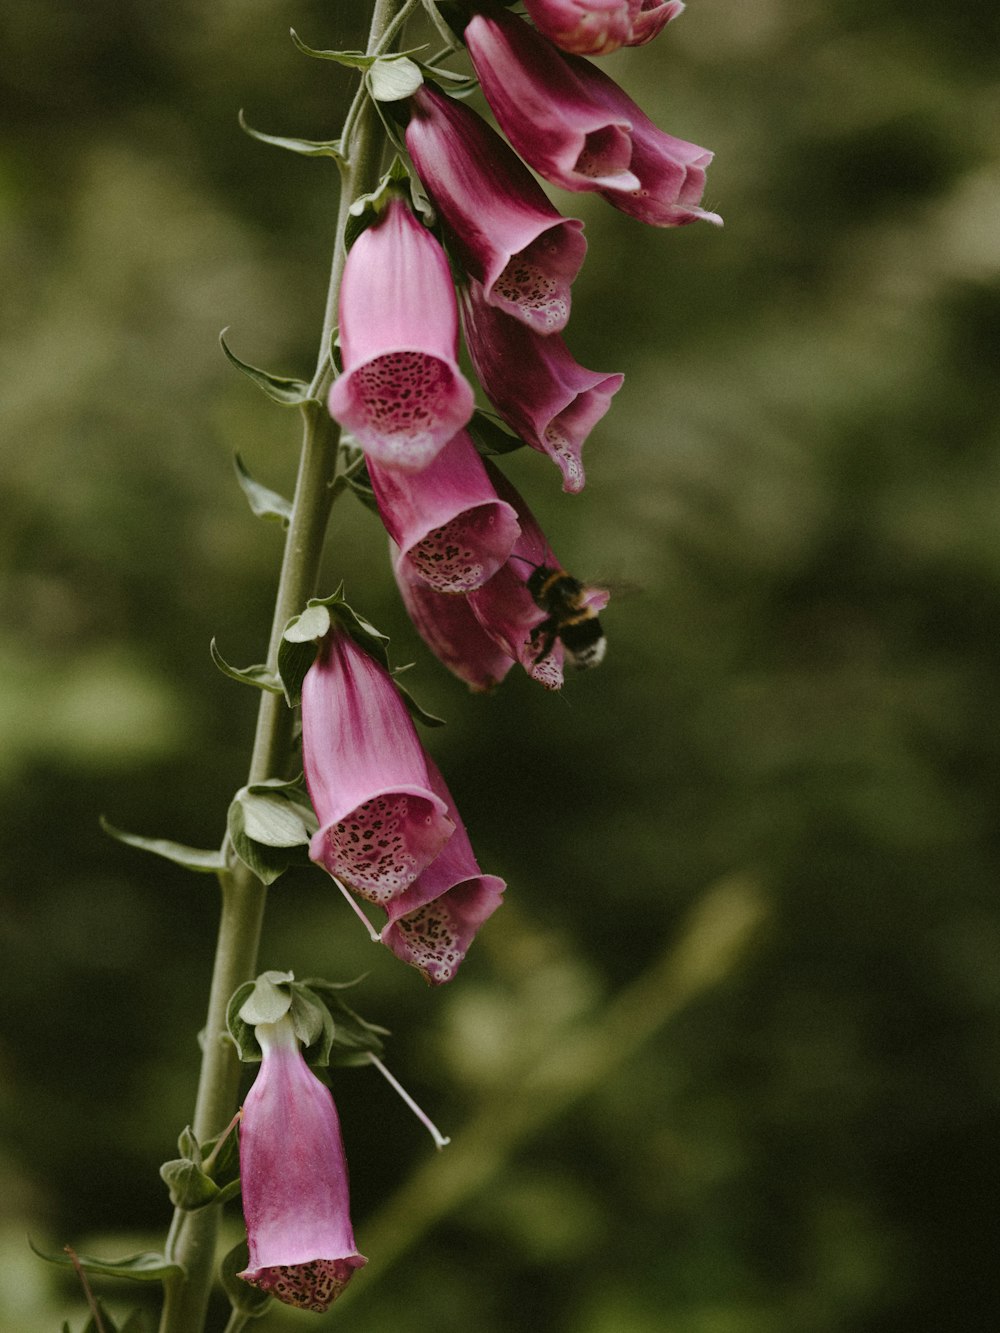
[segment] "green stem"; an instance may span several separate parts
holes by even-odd
[[[376,185],[384,146],[384,135],[372,103],[366,102],[355,117],[349,161],[342,174],[337,226],[321,344],[309,402],[303,405],[304,430],[299,470],[273,615],[268,661],[274,670],[284,627],[315,592],[332,499],[338,454],[338,431],[322,404],[332,373],[329,354],[345,257],[344,235],[350,202]],[[234,989],[255,975],[266,896],[265,886],[230,854],[230,868],[220,876],[221,914],[203,1043],[203,1054],[192,1127],[200,1142],[220,1133],[236,1111],[240,1068],[235,1051],[226,1036],[226,1009]],[[209,1207],[175,1216],[168,1238],[168,1256],[181,1264],[185,1275],[167,1283],[159,1333],[203,1333],[212,1280],[221,1209]],[[284,775],[290,754],[293,717],[281,696],[262,691],[248,784]],[[404,0],[376,0],[367,50],[372,54],[387,37]]]

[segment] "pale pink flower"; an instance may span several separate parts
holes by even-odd
[[[553,459],[563,474],[563,490],[573,493],[580,491],[586,480],[580,452],[588,433],[608,410],[612,397],[623,384],[624,375],[593,372],[577,363],[559,334],[544,337],[485,301],[481,286],[473,280],[461,290],[467,348],[483,388],[501,417],[524,442]]]
[[[273,1024],[260,1024],[255,1031],[263,1053],[260,1071],[243,1104],[239,1133],[241,1188],[249,1251],[249,1266],[238,1276],[287,1304],[318,1312],[325,1311],[367,1259],[357,1251],[350,1218],[348,1172],[337,1113],[331,1093],[307,1067],[289,1016]]]
[[[416,473],[385,467],[369,458],[368,473],[384,525],[412,571],[441,593],[464,593],[486,581],[508,557],[519,532],[516,514],[511,506],[498,498],[479,455],[465,430],[458,432],[428,465]]]
[[[444,801],[431,787],[427,759],[406,706],[386,670],[359,647],[347,633],[334,627],[325,637],[302,685],[302,748],[307,785],[320,826],[310,844],[310,857],[370,901],[384,905],[404,892],[444,846],[455,828]]]
[[[684,10],[685,6],[682,0],[638,0],[629,0],[634,10],[632,21],[632,33],[625,45],[632,46],[639,46],[647,43],[657,36],[664,27]]]
[[[586,249],[580,220],[563,218],[547,199],[541,188],[505,142],[470,108],[424,84],[411,99],[412,113],[406,132],[406,144],[419,176],[450,234],[452,246],[465,271],[483,284],[487,300],[546,334],[564,328],[570,313],[570,285],[582,265]]]
[[[363,232],[348,252],[340,294],[340,343],[344,370],[330,388],[328,403],[331,415],[354,435],[369,456],[386,466],[414,469],[423,468],[472,415],[475,395],[457,364],[457,307],[447,259],[439,244],[398,196],[390,201],[379,220]]]
[[[598,56],[608,54],[628,43],[633,34],[633,15],[638,9],[639,0],[524,0],[527,13],[539,31],[562,50],[585,56]]]

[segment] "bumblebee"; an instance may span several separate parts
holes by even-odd
[[[600,664],[606,652],[606,639],[597,613],[588,603],[586,586],[562,569],[541,565],[533,569],[526,582],[527,589],[538,607],[547,613],[547,619],[540,623],[533,632],[532,641],[540,650],[534,662],[541,662],[551,653],[557,640],[562,642],[565,661],[577,670],[590,669]]]

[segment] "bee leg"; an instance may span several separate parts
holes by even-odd
[[[545,660],[551,653],[558,637],[558,627],[552,618],[549,618],[539,624],[532,632],[530,642],[533,649],[537,649],[537,653],[532,664],[537,665]]]

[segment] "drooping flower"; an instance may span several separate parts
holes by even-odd
[[[335,627],[326,635],[302,685],[302,744],[306,782],[320,825],[310,844],[310,857],[372,902],[384,905],[405,891],[440,851],[456,828],[443,799],[432,789],[426,757],[406,706],[386,670],[365,652],[345,632]]]
[[[437,592],[416,574],[395,547],[392,556],[393,571],[405,607],[416,629],[431,650],[445,666],[474,691],[487,691],[499,683],[514,664],[514,658],[502,649],[482,627],[475,615],[467,597]]]
[[[699,207],[706,181],[706,169],[714,156],[712,152],[660,130],[615,82],[590,62],[574,56],[565,56],[566,60],[592,99],[605,106],[609,113],[627,118],[631,125],[632,152],[631,168],[639,180],[638,188],[627,191],[601,189],[602,196],[616,208],[645,223],[656,226],[681,226],[699,220],[721,225],[722,217]]]
[[[570,314],[570,285],[580,269],[587,249],[580,220],[562,218],[535,180],[502,139],[473,110],[424,84],[411,99],[412,113],[406,132],[406,144],[422,181],[450,233],[456,254],[467,272],[483,285],[487,300],[546,334],[564,328]]]
[[[564,647],[558,637],[546,644],[541,637],[548,614],[529,591],[528,583],[534,571],[544,568],[559,570],[561,566],[538,523],[523,498],[495,467],[487,463],[497,491],[516,508],[522,532],[508,561],[489,582],[469,595],[466,600],[483,629],[506,654],[520,663],[529,675],[549,689],[559,689],[563,682]],[[609,598],[604,589],[587,587],[583,591],[584,604],[594,612],[602,610]]]
[[[340,341],[344,370],[331,387],[328,404],[331,415],[351,431],[367,453],[385,466],[413,469],[424,467],[473,414],[474,391],[457,366],[457,307],[447,258],[436,239],[417,220],[401,198],[392,198],[379,220],[361,234],[348,254],[340,293]]]
[[[631,123],[628,116],[609,111],[604,103],[591,97],[561,53],[524,21],[492,5],[486,13],[477,13],[465,28],[464,38],[483,92],[501,128],[518,154],[543,177],[569,190],[636,190],[640,182],[629,166],[632,154]]]
[[[381,941],[398,957],[419,970],[431,985],[440,985],[452,978],[466,954],[478,927],[500,906],[506,885],[501,878],[481,873],[465,828],[447,787],[432,760],[428,762],[432,787],[445,802],[456,827],[448,843],[405,893],[387,905],[388,923],[381,933]]]
[[[563,490],[573,493],[581,490],[586,480],[580,450],[591,429],[607,412],[612,397],[622,385],[624,376],[590,371],[576,362],[558,333],[543,337],[486,301],[481,286],[473,280],[461,290],[467,348],[486,395],[510,427],[531,447],[551,457],[563,474]]]
[[[287,1304],[318,1312],[325,1311],[367,1259],[357,1251],[349,1214],[348,1171],[336,1108],[330,1092],[308,1068],[288,1015],[274,1024],[261,1024],[255,1029],[263,1054],[260,1071],[245,1100],[239,1131],[241,1188],[250,1257],[248,1267],[239,1276]]]
[[[633,16],[640,0],[525,0],[525,6],[529,16],[539,31],[562,50],[586,56],[608,55],[629,42],[633,32]]]
[[[368,461],[368,472],[384,525],[412,571],[441,593],[464,593],[486,581],[508,557],[519,531],[515,509],[498,498],[479,455],[465,430],[458,432],[426,467],[417,472],[405,472]]]
[[[680,0],[638,0],[630,0],[635,11],[632,18],[632,33],[625,45],[632,46],[644,45],[657,36],[664,27],[684,10],[685,4]]]

